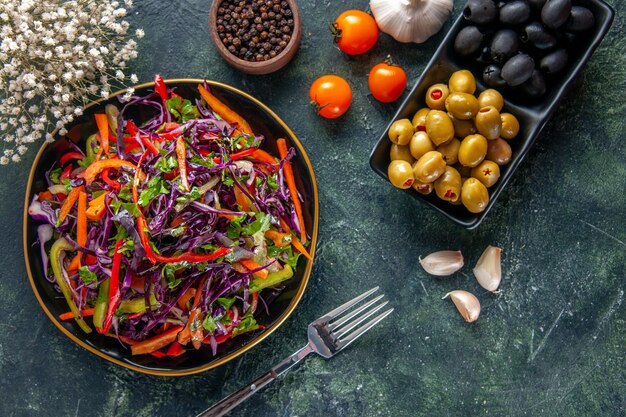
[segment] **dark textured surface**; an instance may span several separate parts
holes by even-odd
[[[623,98],[626,81],[626,4],[617,0],[608,1],[617,11],[613,27],[484,223],[475,231],[463,230],[385,183],[368,168],[367,159],[374,142],[399,104],[380,105],[368,95],[366,77],[369,68],[390,53],[407,71],[410,82],[415,81],[443,36],[442,32],[423,45],[399,45],[383,34],[374,49],[362,57],[347,58],[332,46],[325,24],[346,8],[366,8],[367,1],[301,1],[304,28],[302,48],[292,63],[275,75],[260,77],[242,75],[229,68],[210,45],[205,23],[209,1],[170,1],[139,0],[131,20],[147,31],[140,43],[140,59],[132,65],[141,80],[149,80],[157,70],[165,77],[205,77],[229,83],[246,90],[274,109],[305,143],[317,173],[321,200],[320,239],[314,272],[304,299],[289,320],[259,347],[219,369],[191,377],[167,379],[136,374],[103,361],[71,343],[44,317],[28,285],[21,250],[21,207],[32,151],[23,164],[0,169],[1,233],[0,282],[0,416],[191,416],[266,370],[305,342],[305,324],[336,304],[374,285],[380,285],[391,299],[397,312],[382,326],[330,362],[314,357],[231,414],[237,416],[623,416],[626,412],[626,311],[624,297],[626,266],[626,151],[623,138],[626,103]],[[353,108],[338,121],[320,120],[308,105],[308,85],[323,72],[347,76],[354,90]],[[502,293],[498,296],[485,295],[471,275],[471,268],[487,243],[504,248]],[[445,248],[462,248],[468,267],[454,277],[438,279],[426,275],[417,264],[417,256]],[[480,320],[474,325],[465,324],[449,301],[440,299],[447,291],[460,288],[475,292],[484,306]]]

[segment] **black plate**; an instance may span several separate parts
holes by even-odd
[[[571,63],[558,80],[552,82],[546,94],[540,99],[532,100],[510,91],[501,90],[505,100],[504,110],[515,115],[520,123],[520,132],[515,140],[511,141],[513,153],[511,161],[508,165],[501,167],[501,177],[497,184],[489,189],[490,199],[488,206],[482,213],[472,214],[461,205],[453,205],[438,198],[434,193],[424,196],[411,188],[404,191],[435,209],[453,221],[469,229],[476,228],[482,221],[493,206],[498,197],[535,141],[548,120],[557,108],[558,104],[610,28],[614,17],[612,8],[600,0],[580,0],[575,4],[587,7],[593,12],[596,22],[594,28],[582,36],[575,49],[570,52]],[[424,96],[429,86],[435,83],[445,83],[453,72],[460,69],[469,69],[475,74],[478,92],[488,88],[482,81],[481,73],[484,66],[473,60],[457,56],[453,49],[454,40],[459,31],[467,24],[462,14],[460,14],[419,79],[389,124],[384,130],[370,157],[370,165],[377,174],[388,180],[387,169],[390,162],[389,154],[391,143],[387,135],[388,128],[395,120],[412,117],[418,109],[425,107]]]
[[[268,298],[269,314],[261,314],[258,321],[267,328],[230,339],[219,346],[217,355],[213,356],[208,346],[197,351],[192,349],[178,358],[155,358],[149,355],[132,356],[129,349],[122,346],[117,340],[95,333],[85,334],[74,321],[60,321],[58,317],[69,309],[63,298],[44,277],[36,230],[41,222],[31,219],[27,213],[27,207],[34,194],[47,188],[44,177],[45,171],[69,149],[68,139],[61,138],[50,145],[43,145],[33,164],[27,188],[24,217],[24,246],[26,265],[32,288],[40,304],[50,319],[66,336],[93,353],[107,360],[134,370],[154,375],[173,376],[188,375],[215,367],[241,354],[258,343],[276,329],[294,309],[302,296],[310,275],[313,262],[301,256],[293,278],[288,280],[283,291]],[[303,214],[308,233],[311,237],[310,254],[314,255],[317,237],[319,204],[316,180],[310,161],[302,145],[287,125],[267,107],[249,95],[224,84],[208,81],[214,94],[233,109],[245,117],[256,133],[265,136],[264,149],[278,156],[275,140],[282,137],[287,139],[289,144],[295,147],[296,155],[292,160],[298,188],[304,198]],[[73,132],[79,131],[82,138],[98,131],[92,114],[103,111],[107,103],[119,104],[116,97],[101,100],[86,108],[83,115],[72,124],[69,135],[73,137]],[[189,99],[200,98],[196,87],[201,80],[167,80],[168,86],[174,87],[177,94]],[[152,90],[153,82],[136,87],[137,94],[142,95]],[[139,122],[146,115],[128,114]],[[84,149],[84,141],[77,140],[77,144]]]

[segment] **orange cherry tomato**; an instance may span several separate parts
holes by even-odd
[[[342,13],[336,20],[331,30],[340,49],[344,52],[350,55],[356,55],[365,53],[373,47],[377,40],[378,36],[378,27],[373,17],[367,13],[359,10],[349,10]]]
[[[398,99],[402,94],[405,89],[407,82],[407,77],[405,72],[401,67],[394,65],[388,60],[374,66],[371,70],[368,77],[368,86],[373,96],[379,101],[386,103],[392,102]]]
[[[324,75],[314,81],[310,88],[310,96],[311,102],[316,108],[319,115],[326,118],[336,118],[344,114],[348,109],[352,100],[352,91],[346,80],[336,75]]]

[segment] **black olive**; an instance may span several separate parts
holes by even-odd
[[[494,62],[501,64],[505,62],[517,52],[519,47],[519,40],[517,35],[513,30],[507,29],[500,30],[494,34],[490,47],[491,51],[491,56]]]
[[[569,17],[572,6],[571,4],[571,0],[547,0],[541,11],[541,21],[548,27],[554,29],[561,27],[566,22]]]
[[[530,5],[533,10],[540,11],[546,2],[546,0],[529,0]]]
[[[500,8],[499,13],[499,19],[501,23],[508,25],[520,25],[526,22],[530,17],[531,11],[530,6],[526,0],[516,0],[505,4]]]
[[[541,72],[542,71],[534,70],[530,78],[519,86],[528,96],[533,97],[539,97],[544,95],[546,91],[546,84],[545,79]]]
[[[572,6],[571,10],[570,15],[565,25],[566,30],[574,32],[580,32],[585,31],[593,27],[595,23],[595,19],[593,13],[588,9],[584,7],[578,6]]]
[[[489,86],[495,88],[500,88],[505,86],[506,82],[502,79],[501,74],[501,68],[494,64],[493,64],[486,67],[483,71],[483,81]]]
[[[557,42],[557,38],[540,23],[538,22],[533,22],[525,26],[525,27],[520,35],[521,42],[527,43],[536,48],[542,50],[550,49],[556,46]]]
[[[530,78],[535,67],[534,60],[529,56],[525,54],[518,54],[508,60],[502,68],[501,77],[511,86],[516,86],[521,84]]]
[[[479,50],[483,39],[483,35],[476,26],[467,26],[461,30],[458,34],[455,39],[454,45],[454,49],[456,53],[462,56],[468,56],[473,54]]]
[[[463,10],[463,15],[465,19],[473,23],[484,24],[492,22],[497,18],[498,10],[493,0],[468,0]]]
[[[547,55],[541,59],[539,66],[546,74],[554,74],[559,72],[563,70],[567,66],[568,60],[568,52],[564,49],[560,49]]]

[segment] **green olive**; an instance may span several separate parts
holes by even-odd
[[[445,84],[439,83],[431,86],[427,91],[425,99],[426,105],[432,109],[441,110],[445,109],[445,101],[449,94],[449,87]]]
[[[413,117],[412,122],[415,131],[425,131],[426,119],[427,114],[429,113],[431,109],[429,108],[423,108],[419,110],[418,110]]]
[[[485,210],[489,201],[489,194],[487,188],[480,181],[475,178],[469,178],[462,184],[461,199],[463,204],[471,213],[479,213]]]
[[[435,150],[435,148],[427,133],[426,132],[418,131],[412,137],[409,145],[409,149],[410,153],[415,160],[419,159],[423,155],[428,152]]]
[[[515,116],[509,113],[500,113],[502,125],[501,137],[505,139],[512,139],[516,137],[519,132],[520,127],[519,122]]]
[[[502,127],[502,122],[498,110],[493,106],[488,106],[480,109],[475,117],[474,122],[479,133],[490,140],[497,139],[500,135]]]
[[[500,176],[500,172],[499,167],[495,162],[489,160],[485,160],[472,169],[471,173],[472,177],[478,179],[482,183],[488,188],[494,185],[498,180]]]
[[[454,117],[461,120],[468,120],[473,118],[477,113],[479,109],[478,100],[471,94],[460,92],[456,92],[449,95],[445,103],[447,111]]]
[[[433,190],[434,188],[432,183],[422,183],[421,181],[417,180],[416,180],[412,186],[417,192],[421,194],[426,195],[430,194]]]
[[[455,131],[455,137],[459,138],[463,138],[472,134],[478,133],[474,125],[473,120],[462,120],[456,118],[450,114],[448,114],[453,124]]]
[[[388,131],[388,136],[391,141],[396,144],[403,145],[408,145],[412,136],[414,132],[413,126],[408,119],[401,119],[393,122]]]
[[[439,110],[431,110],[428,114],[426,120],[426,132],[433,143],[437,146],[448,141],[454,137],[454,127],[446,112]]]
[[[496,138],[498,139],[488,141],[488,148],[486,158],[487,159],[494,162],[499,165],[505,165],[509,163],[511,159],[512,155],[512,151],[511,147],[508,142],[500,138]]]
[[[475,79],[473,75],[470,71],[466,70],[459,70],[452,74],[449,80],[449,86],[450,92],[460,92],[464,93],[473,94],[476,90],[476,83]]]
[[[461,176],[457,170],[447,165],[444,172],[434,183],[434,188],[437,195],[440,199],[447,201],[455,201],[459,199],[461,191]]]
[[[442,154],[443,158],[447,165],[451,165],[455,164],[458,160],[458,153],[461,143],[458,139],[454,138],[446,143],[439,146],[436,150]]]
[[[407,162],[412,165],[416,159],[411,155],[410,151],[409,146],[405,146],[394,144],[392,144],[390,151],[390,160],[402,160]]]
[[[436,180],[440,176],[442,175],[445,170],[446,164],[441,153],[434,151],[430,151],[423,155],[413,166],[413,174],[415,179],[423,183],[430,183]]]
[[[461,143],[458,154],[458,159],[461,164],[470,167],[475,167],[481,162],[482,162],[486,155],[488,143],[486,138],[479,134],[475,134],[465,137]]]
[[[504,104],[503,97],[497,90],[493,89],[487,89],[480,93],[478,97],[479,107],[481,108],[489,106],[493,106],[500,112],[501,112]]]
[[[411,164],[405,161],[399,160],[395,160],[390,163],[388,170],[388,176],[391,183],[396,187],[402,189],[410,188],[413,184],[414,181],[414,177]]]

